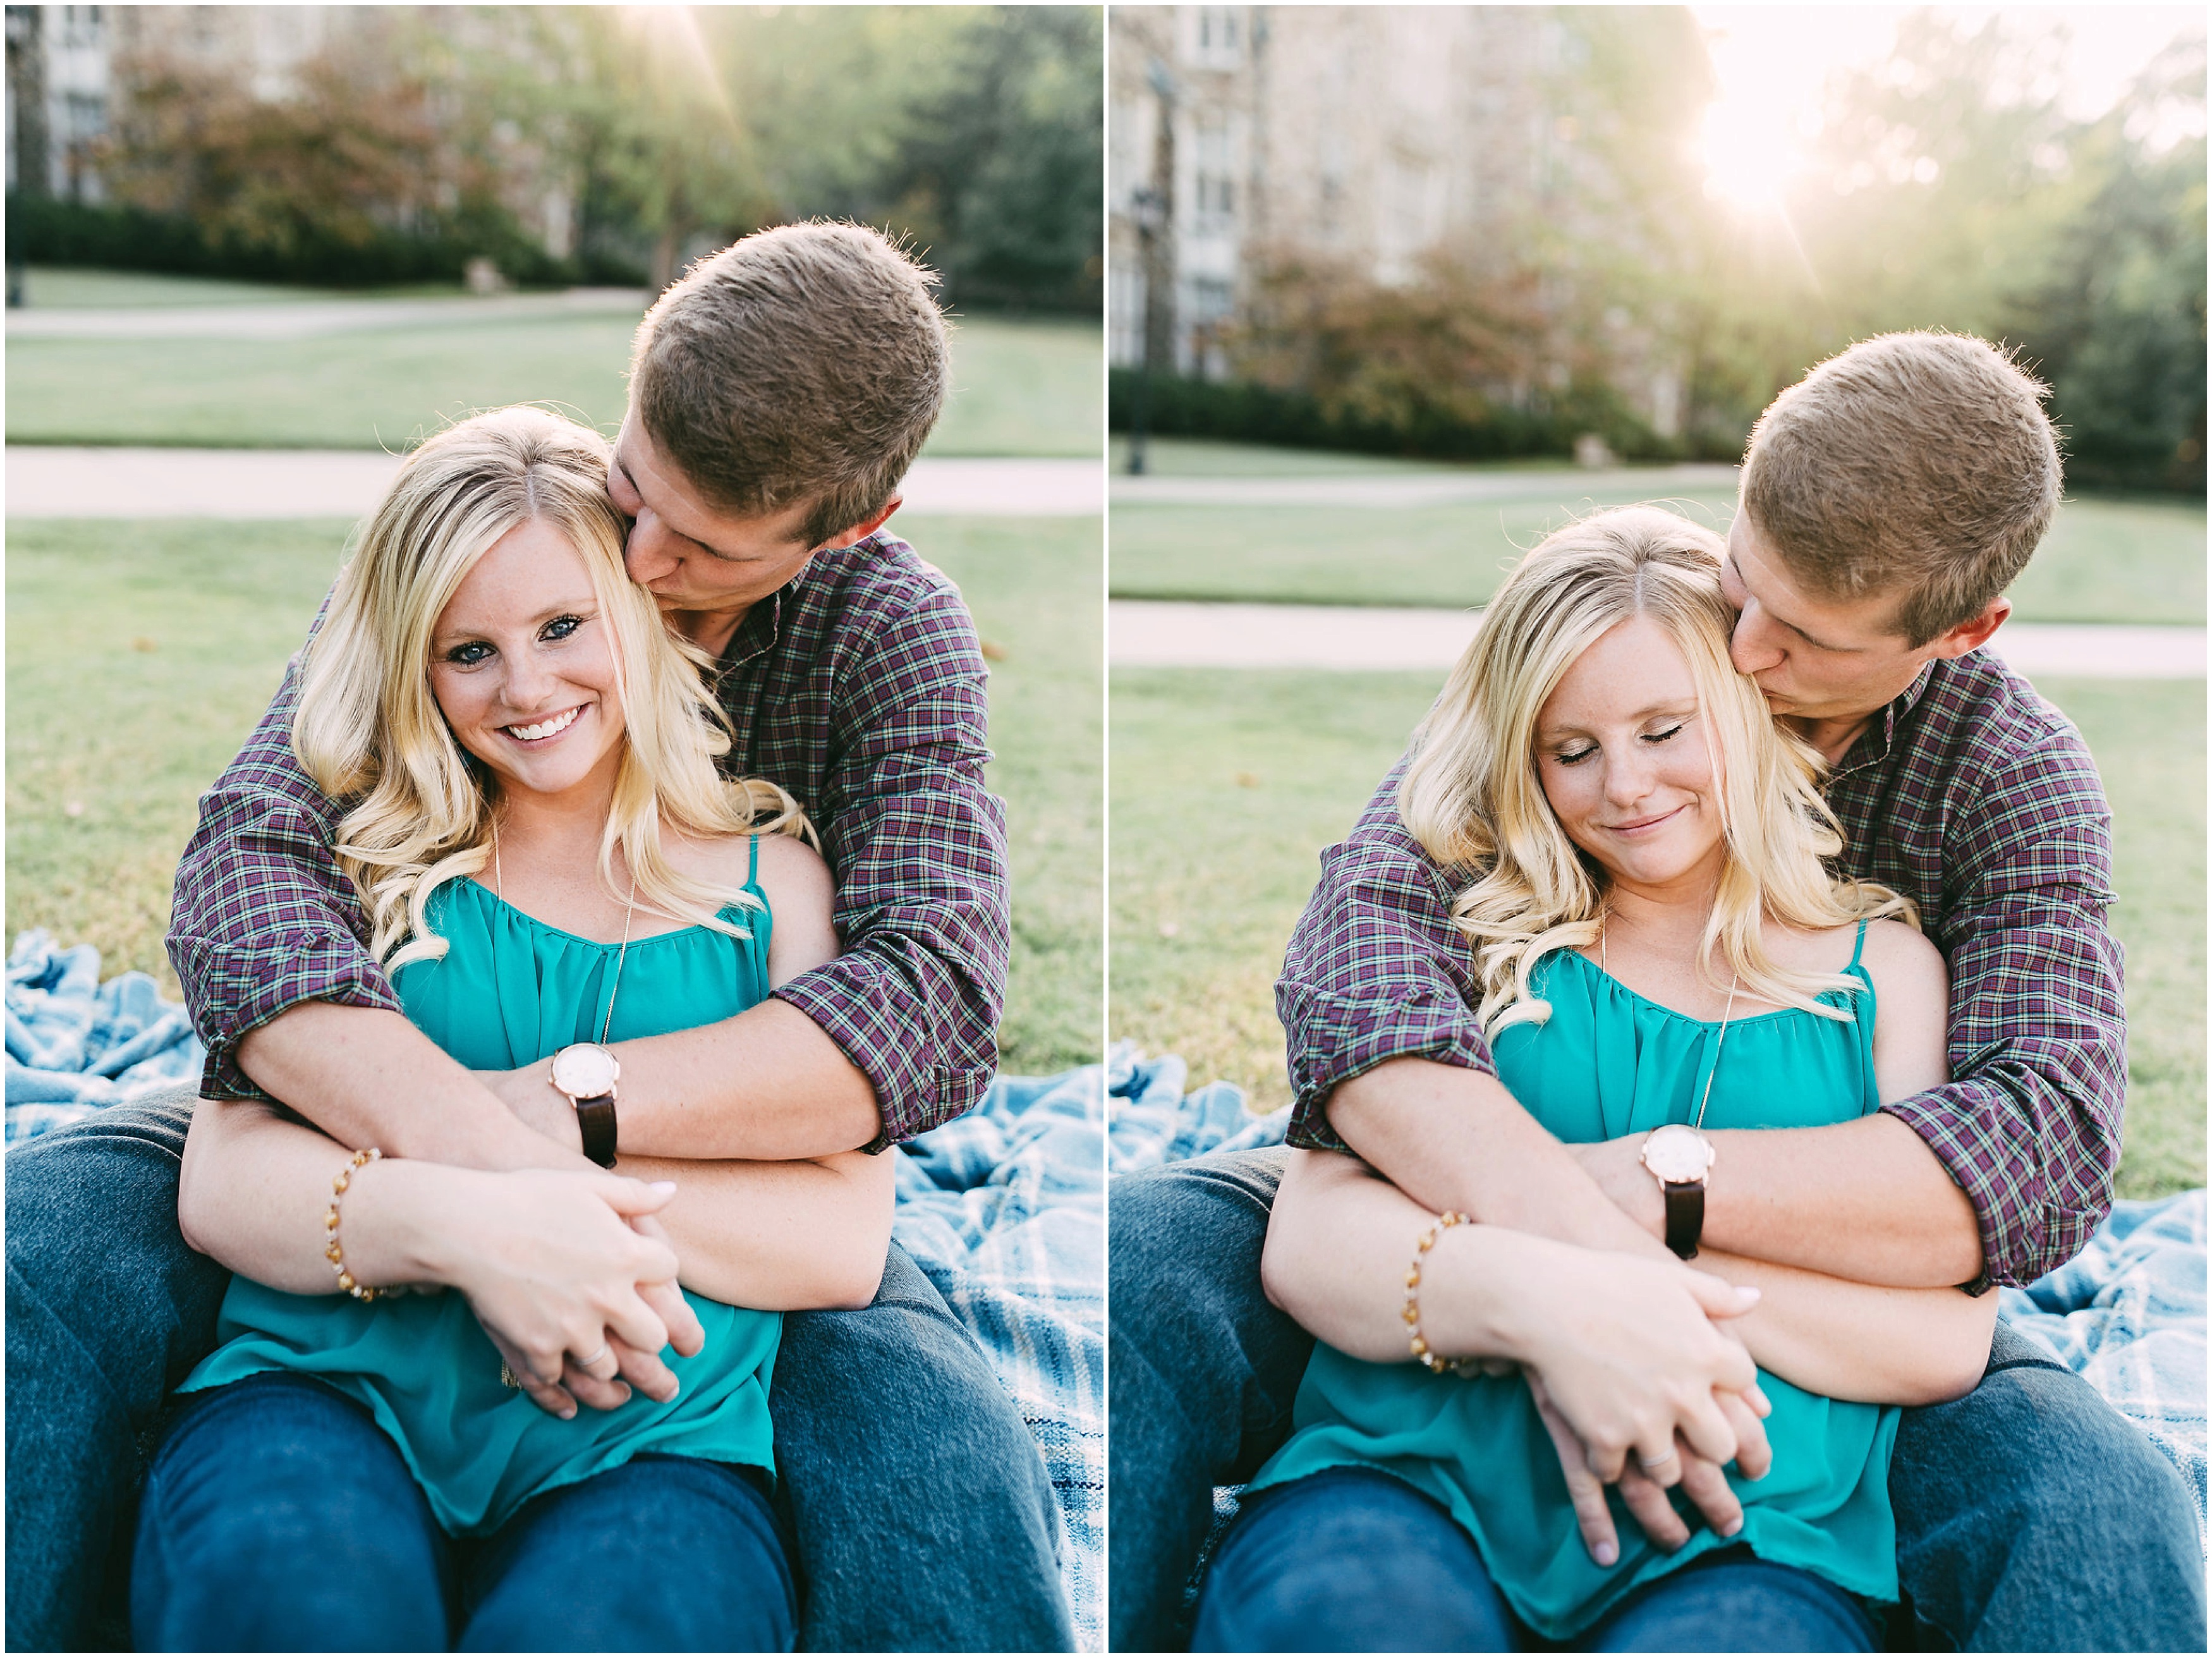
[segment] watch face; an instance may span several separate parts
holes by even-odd
[[[1684,1183],[1702,1181],[1715,1158],[1711,1144],[1697,1132],[1681,1125],[1666,1125],[1654,1131],[1646,1139],[1641,1157],[1645,1166],[1657,1179],[1668,1183]]]
[[[592,1043],[579,1043],[562,1048],[553,1057],[552,1077],[555,1088],[577,1100],[595,1098],[611,1092],[618,1078],[619,1066],[612,1054],[606,1049]]]

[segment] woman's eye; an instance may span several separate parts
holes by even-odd
[[[1665,742],[1678,735],[1685,727],[1686,722],[1678,722],[1675,726],[1659,731],[1644,733],[1644,741],[1655,744]]]
[[[1570,766],[1577,764],[1598,751],[1595,744],[1577,750],[1559,751],[1554,756],[1559,763]]]
[[[454,647],[448,652],[446,659],[449,663],[464,666],[473,666],[489,659],[494,653],[489,645],[482,641],[472,641]]]
[[[582,625],[582,618],[570,615],[557,617],[547,623],[541,634],[542,638],[550,641],[567,639]]]

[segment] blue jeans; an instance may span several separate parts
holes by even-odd
[[[156,1456],[141,1500],[131,1594],[133,1644],[139,1651],[459,1650],[787,1651],[796,1635],[796,1589],[763,1474],[705,1461],[650,1455],[532,1500],[489,1537],[454,1541],[441,1530],[398,1451],[363,1407],[312,1378],[274,1372],[191,1399]]]
[[[1513,1616],[1468,1533],[1433,1499],[1382,1472],[1338,1467],[1262,1492],[1246,1506],[1216,1551],[1200,1594],[1192,1648],[1198,1651],[1513,1651],[1554,1649]],[[1877,1625],[1855,1597],[1808,1572],[1761,1562],[1742,1549],[1707,1554],[1639,1590],[1575,1640],[1574,1649],[1593,1651],[1866,1652],[1876,1649]]]
[[[1054,1494],[1033,1439],[981,1352],[909,1257],[894,1246],[878,1297],[868,1309],[787,1315],[770,1397],[785,1515],[800,1576],[800,1646],[818,1650],[1066,1650],[1073,1633],[1056,1565]],[[170,1391],[210,1348],[228,1273],[185,1245],[175,1224],[177,1175],[191,1096],[184,1090],[112,1108],[8,1153],[6,1331],[7,1646],[16,1650],[124,1644],[135,1495],[163,1424]]]
[[[1936,1650],[2203,1651],[2206,1635],[2204,1564],[2190,1493],[2166,1457],[2084,1382],[2000,1324],[1985,1378],[1972,1394],[1947,1405],[1904,1412],[1890,1473],[1901,1581],[1911,1617],[1905,1637]],[[1285,1438],[1311,1339],[1264,1299],[1257,1272],[1267,1212],[1283,1164],[1280,1151],[1217,1156],[1114,1180],[1109,1193],[1110,1649],[1170,1649],[1184,1637],[1186,1590],[1212,1521],[1212,1488],[1245,1481]]]

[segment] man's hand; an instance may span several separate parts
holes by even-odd
[[[1617,1483],[1625,1504],[1654,1544],[1670,1554],[1688,1540],[1691,1531],[1666,1495],[1677,1484],[1717,1536],[1733,1538],[1742,1527],[1742,1509],[1721,1465],[1699,1455],[1678,1435],[1671,1458],[1649,1468],[1632,1461],[1623,1467]],[[1594,1458],[1534,1373],[1527,1378],[1540,1417],[1552,1438],[1586,1549],[1598,1565],[1609,1568],[1620,1559],[1618,1536],[1605,1496],[1605,1483],[1594,1470]],[[1737,1471],[1746,1479],[1760,1479],[1771,1468],[1771,1455],[1759,1419],[1771,1406],[1760,1394],[1756,1412],[1743,1395],[1716,1390],[1714,1400],[1738,1432]]]
[[[1583,1169],[1615,1207],[1655,1239],[1665,1240],[1665,1201],[1660,1185],[1641,1162],[1644,1133],[1604,1141],[1574,1144],[1568,1147]]]
[[[478,1072],[471,1073],[523,1123],[564,1149],[582,1155],[581,1134],[572,1102],[552,1085],[549,1063],[543,1061],[514,1070]]]

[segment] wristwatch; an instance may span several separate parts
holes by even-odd
[[[621,1068],[612,1052],[596,1043],[579,1042],[556,1051],[551,1062],[551,1082],[556,1090],[570,1098],[577,1117],[585,1156],[604,1168],[615,1163],[617,1142],[616,1088]]]
[[[1665,1241],[1668,1248],[1682,1260],[1694,1259],[1704,1219],[1706,1174],[1715,1160],[1716,1151],[1711,1141],[1696,1130],[1683,1125],[1668,1123],[1652,1131],[1644,1140],[1640,1161],[1660,1183],[1665,1204]]]

